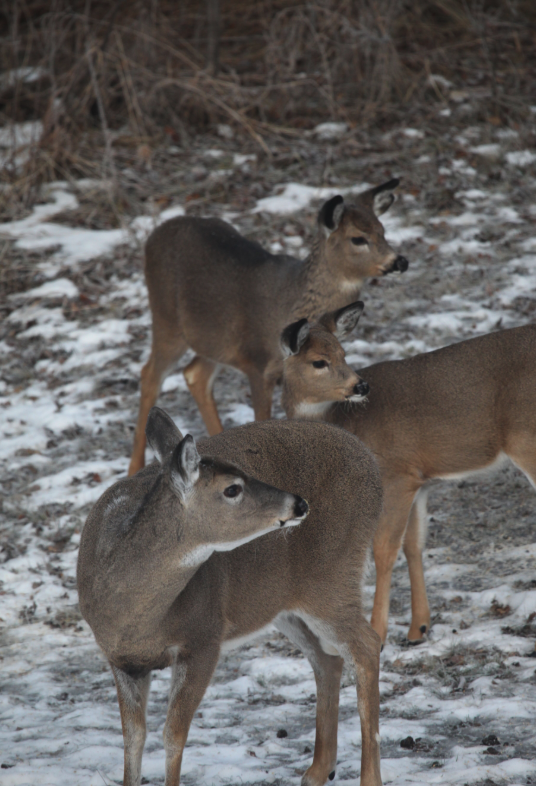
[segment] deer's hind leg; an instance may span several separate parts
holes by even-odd
[[[313,762],[302,778],[302,786],[323,786],[327,779],[334,779],[337,756],[337,739],[339,704],[340,684],[343,665],[343,659],[337,655],[327,654],[323,649],[318,638],[301,619],[289,613],[277,619],[277,627],[300,649],[310,662],[314,672],[317,690],[316,732]]]
[[[132,475],[145,466],[145,450],[146,444],[145,429],[149,412],[154,405],[159,395],[163,379],[170,370],[178,361],[187,349],[187,345],[182,337],[178,339],[172,338],[167,341],[157,341],[153,337],[153,347],[148,361],[143,368],[141,374],[141,395],[139,413],[135,432],[133,450],[128,474]]]
[[[146,736],[146,709],[151,677],[150,673],[140,678],[134,678],[112,665],[112,670],[116,685],[119,703],[124,741],[124,777],[123,786],[139,786],[141,782],[141,767],[142,757]]]
[[[425,542],[427,526],[427,511],[426,507],[428,492],[427,488],[421,488],[416,495],[410,513],[403,545],[404,552],[407,560],[410,579],[411,591],[412,619],[407,639],[412,643],[419,643],[430,630],[430,612],[423,569],[422,554]]]
[[[210,436],[220,433],[223,429],[212,393],[214,381],[219,367],[216,362],[200,356],[196,356],[183,371],[190,392],[195,400],[208,432]]]

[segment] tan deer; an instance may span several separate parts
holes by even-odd
[[[133,477],[120,481],[106,491],[91,512],[82,534],[78,564],[80,607],[112,667],[117,687],[125,746],[124,786],[139,786],[145,734],[145,716],[151,670],[172,666],[172,680],[164,738],[166,757],[166,786],[179,785],[182,756],[192,718],[210,681],[222,649],[239,643],[272,622],[294,642],[310,660],[317,684],[317,722],[313,762],[302,778],[302,786],[320,786],[335,775],[340,677],[344,658],[355,666],[362,735],[361,785],[381,785],[379,750],[379,638],[361,612],[361,585],[366,557],[381,510],[382,493],[379,472],[371,453],[353,436],[325,424],[276,421],[249,424],[199,442],[197,448],[189,435],[183,438],[169,417],[155,406],[147,422],[147,437],[159,460]],[[308,520],[296,527],[308,511]]]
[[[345,205],[342,195],[335,196],[324,204],[318,216],[318,232],[311,255],[304,261],[285,255],[273,255],[256,243],[243,237],[230,225],[218,219],[181,217],[169,220],[156,229],[147,241],[145,271],[152,316],[152,352],[141,373],[141,399],[129,474],[133,474],[144,465],[146,418],[158,396],[163,379],[190,346],[197,354],[184,371],[186,382],[198,406],[209,434],[220,433],[222,427],[212,393],[212,386],[220,364],[232,366],[247,374],[250,383],[253,409],[257,420],[270,418],[273,388],[283,373],[279,337],[284,325],[301,316],[312,318],[355,299],[365,279],[395,270],[405,271],[408,261],[394,252],[385,240],[383,227],[377,217],[388,209],[394,199],[392,192],[400,180],[394,179],[355,197],[354,204]]]
[[[408,637],[411,642],[421,641],[430,628],[430,614],[423,571],[422,555],[426,534],[427,484],[432,478],[458,479],[493,467],[508,456],[536,487],[536,325],[503,330],[403,360],[383,362],[360,370],[359,375],[347,365],[340,341],[355,327],[364,305],[358,302],[326,315],[310,326],[305,318],[287,327],[281,336],[285,355],[282,403],[288,417],[321,419],[350,431],[371,448],[379,464],[384,488],[384,507],[373,545],[377,576],[371,624],[385,642],[388,624],[389,599],[392,569],[401,545],[407,559],[411,585],[412,617]]]

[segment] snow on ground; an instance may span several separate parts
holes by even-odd
[[[119,229],[94,230],[55,221],[54,216],[77,208],[76,190],[65,182],[49,185],[28,217],[0,226],[0,238],[17,248],[42,252],[37,265],[44,283],[12,296],[1,345],[3,374],[0,380],[0,458],[5,495],[0,530],[3,547],[0,569],[0,649],[2,684],[0,695],[0,779],[3,785],[92,786],[122,782],[122,744],[119,714],[111,673],[77,607],[75,568],[81,528],[91,504],[126,470],[138,402],[137,381],[149,348],[149,312],[140,261],[142,240],[156,223],[154,216],[140,216]],[[381,690],[382,773],[385,784],[526,784],[536,782],[534,619],[536,612],[534,493],[522,475],[510,467],[490,479],[440,485],[430,494],[430,529],[425,559],[434,623],[429,642],[409,649],[403,639],[409,623],[409,580],[402,556],[395,569],[389,640],[382,655]],[[427,210],[416,195],[406,191],[384,221],[388,240],[410,258],[409,272],[373,282],[365,289],[366,312],[346,351],[355,366],[411,355],[501,327],[521,324],[536,312],[536,246],[533,229],[536,201],[534,153],[516,149],[516,137],[497,134],[494,142],[478,146],[478,133],[461,134],[457,142],[473,156],[439,163],[424,153],[417,162],[432,183],[440,178],[448,187],[454,209]],[[276,632],[223,657],[191,727],[183,768],[185,784],[297,783],[311,760],[314,737],[315,687],[309,664]],[[289,181],[244,211],[220,209],[239,228],[290,216],[296,225],[313,215],[319,199],[362,189],[346,181],[325,187]],[[341,696],[337,781],[359,783],[360,737],[355,694],[350,675],[345,675]],[[161,739],[170,674],[155,673],[149,705],[149,731],[143,765],[144,783],[163,783],[164,761]],[[252,419],[247,385],[237,372],[225,371],[215,390],[226,427]],[[204,429],[179,371],[167,379],[159,403],[170,410],[180,428],[201,437]],[[487,178],[489,160],[524,170],[523,199],[507,184]],[[266,233],[267,242],[290,253],[306,254],[308,244],[292,230]],[[226,175],[255,164],[255,157],[235,153]],[[408,144],[423,141],[422,131],[402,129]],[[158,222],[185,211],[179,203],[159,215]],[[219,150],[204,150],[204,161],[220,162]],[[373,574],[365,587],[369,610],[373,595]],[[412,749],[399,746],[406,737],[414,738]]]

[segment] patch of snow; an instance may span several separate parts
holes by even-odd
[[[27,122],[9,125],[0,128],[0,147],[15,150],[23,146],[30,145],[38,141],[42,134],[43,130],[43,125],[41,121],[27,121]]]
[[[479,156],[493,160],[498,160],[502,154],[502,150],[500,144],[481,144],[483,145],[474,146],[470,148],[470,152],[471,152]]]
[[[325,122],[318,125],[313,129],[312,133],[322,140],[328,141],[333,140],[337,140],[343,136],[348,130],[348,124],[341,122]]]
[[[292,182],[277,187],[279,192],[277,195],[263,198],[258,201],[252,213],[263,212],[285,215],[302,210],[315,200],[325,200],[337,194],[344,195],[358,193],[368,188],[369,184],[363,184],[349,188],[321,187],[314,187]]]
[[[28,66],[11,69],[0,74],[0,88],[5,89],[12,87],[18,82],[29,83],[36,81],[48,73],[45,69],[39,66],[34,67]]]
[[[74,298],[79,296],[79,289],[73,282],[65,278],[59,278],[32,289],[26,291],[20,294],[19,297],[30,298],[61,297]]]
[[[432,87],[436,86],[441,87],[447,89],[454,87],[453,83],[443,76],[438,74],[430,74],[425,82]]]
[[[421,130],[413,128],[402,128],[402,134],[407,137],[413,139],[422,139],[426,136]]]
[[[217,124],[217,131],[218,135],[225,139],[230,140],[234,138],[234,134],[233,130],[231,126],[227,124],[219,123],[221,124]]]
[[[510,152],[506,154],[507,163],[513,166],[517,166],[521,167],[528,166],[532,164],[536,161],[536,153],[529,150],[520,151]]]

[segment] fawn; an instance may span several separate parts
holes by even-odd
[[[191,720],[210,681],[222,648],[238,644],[273,621],[310,659],[317,685],[317,720],[313,762],[302,778],[302,786],[321,786],[335,775],[340,681],[344,657],[355,666],[362,734],[361,783],[365,786],[381,786],[379,747],[379,638],[361,612],[361,587],[364,565],[381,510],[382,498],[380,474],[370,451],[349,433],[322,423],[263,421],[232,429],[195,444],[190,436],[183,437],[167,414],[155,406],[148,417],[147,438],[159,459],[133,477],[121,480],[105,492],[91,512],[82,534],[78,564],[78,584],[81,610],[110,663],[116,681],[125,745],[124,786],[139,786],[145,735],[145,717],[151,670],[172,666],[172,681],[164,737],[166,756],[166,786],[179,785],[182,756]]]
[[[212,393],[213,383],[221,363],[243,371],[249,378],[255,420],[270,418],[273,388],[280,379],[282,370],[279,336],[284,326],[299,316],[315,317],[326,311],[356,299],[365,278],[408,268],[408,261],[394,252],[385,240],[383,227],[377,217],[387,210],[394,200],[393,190],[400,183],[397,178],[357,195],[353,204],[347,205],[339,194],[323,204],[318,217],[318,232],[310,256],[304,261],[283,254],[275,255],[240,235],[233,227],[221,220],[185,217],[171,219],[155,229],[147,241],[145,271],[152,317],[152,352],[141,373],[141,398],[129,474],[133,474],[144,466],[145,428],[148,412],[156,401],[163,380],[190,346],[197,354],[184,371],[187,384],[197,404],[209,434],[221,432],[222,427]]]
[[[411,587],[412,620],[407,639],[419,642],[430,629],[430,613],[421,559],[426,535],[427,482],[435,478],[456,479],[493,467],[507,457],[536,485],[536,325],[506,329],[402,360],[382,362],[360,370],[359,375],[348,366],[340,342],[356,325],[364,305],[358,302],[324,315],[312,326],[303,318],[283,330],[282,345],[285,356],[282,403],[288,418],[320,419],[343,428],[360,438],[372,450],[380,467],[384,489],[384,507],[373,545],[377,576],[371,624],[385,642],[388,624],[389,599],[392,569],[401,545],[407,558]]]

